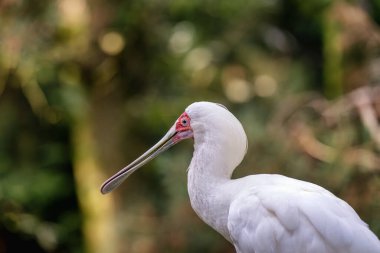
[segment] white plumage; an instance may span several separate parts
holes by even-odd
[[[239,121],[224,107],[218,104],[207,102],[198,102],[190,105],[180,117],[162,140],[135,161],[116,174],[104,183],[101,189],[102,193],[110,192],[134,171],[163,151],[182,140],[194,137],[194,153],[188,172],[188,189],[191,205],[200,218],[221,234],[234,245],[238,253],[380,253],[380,243],[378,239],[348,204],[320,186],[310,183],[278,175],[269,175],[265,174],[253,175],[238,179],[231,179],[232,173],[242,160],[246,152],[247,140],[244,130]]]
[[[380,252],[380,244],[377,238],[349,205],[326,190],[316,185],[278,175],[258,175],[248,180],[253,183],[257,180],[263,182],[242,191],[229,207],[228,226],[231,238],[238,252],[270,252],[293,253],[297,252],[322,253]]]

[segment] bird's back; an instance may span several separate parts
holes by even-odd
[[[255,185],[240,192],[236,199],[231,203],[228,218],[228,228],[231,239],[239,253],[314,253],[380,253],[380,243],[377,237],[370,231],[368,227],[348,204],[320,186],[278,175],[256,175],[237,180],[239,185]]]

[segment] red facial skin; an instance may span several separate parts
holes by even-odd
[[[190,125],[190,124],[191,119],[190,118],[186,112],[184,112],[177,120],[175,129],[177,133],[174,137],[174,140],[177,142],[181,140],[186,139],[192,137],[192,129]]]
[[[189,130],[191,129],[190,124],[190,118],[186,112],[184,112],[178,119],[176,125],[176,131],[179,132]]]

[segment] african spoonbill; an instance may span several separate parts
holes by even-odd
[[[231,180],[232,171],[239,165],[246,153],[247,147],[247,137],[241,124],[225,107],[219,104],[208,102],[196,102],[187,107],[185,111],[178,119],[162,139],[144,154],[110,178],[102,185],[101,192],[105,194],[115,189],[131,174],[156,156],[182,140],[190,138],[194,138],[194,153],[188,171],[188,191],[192,207],[201,219],[217,231],[233,244],[238,253],[380,253],[380,242],[376,236],[345,201],[341,200],[325,189],[315,184],[279,175],[259,174]]]

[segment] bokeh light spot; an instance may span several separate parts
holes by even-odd
[[[193,44],[194,38],[194,34],[195,34],[193,25],[189,22],[181,22],[174,27],[174,30],[172,35],[169,40],[169,47],[172,52],[176,54],[181,54],[186,52],[190,49]]]
[[[185,60],[184,64],[184,68],[189,71],[197,71],[201,70],[205,68],[210,64],[213,57],[211,51],[208,49],[203,47],[199,47],[190,51]]]
[[[60,0],[58,5],[61,13],[61,16],[63,24],[69,26],[74,26],[84,24],[88,19],[88,15],[89,17],[86,1],[82,0]]]
[[[246,102],[250,99],[251,95],[250,90],[250,85],[246,80],[237,78],[236,79],[232,79],[225,83],[224,86],[224,91],[226,96],[229,100],[233,102],[240,103]]]
[[[114,32],[108,32],[101,37],[99,41],[100,47],[106,54],[111,55],[116,55],[120,53],[123,49],[125,45],[125,41],[123,37],[120,33]]]
[[[273,95],[274,95],[277,90],[277,86],[278,86],[276,81],[273,77],[266,75],[260,75],[255,79],[254,86],[254,91],[257,96],[264,97],[269,97]]]

